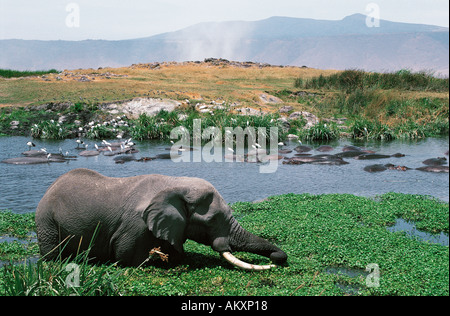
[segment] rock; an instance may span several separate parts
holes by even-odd
[[[278,104],[284,102],[279,98],[271,95],[265,94],[264,93],[259,95],[260,100],[265,104]]]
[[[287,119],[284,117],[282,117],[277,120],[277,121],[282,123],[284,129],[285,128],[287,130],[289,129],[291,125]]]
[[[18,128],[20,124],[20,122],[18,121],[11,121],[10,124],[10,128],[13,129],[18,129]]]
[[[238,111],[240,115],[258,116],[260,116],[266,114],[266,112],[261,109],[259,109],[259,110],[247,107],[248,108],[241,108],[236,111]]]
[[[318,117],[313,114],[309,112],[303,111],[299,112],[296,112],[292,113],[289,117],[289,119],[295,119],[304,118],[307,122],[305,126],[305,128],[309,128],[319,123],[319,121]]]
[[[166,111],[171,112],[181,105],[181,103],[177,101],[168,99],[142,98],[137,98],[126,102],[116,104],[112,104],[106,105],[104,109],[110,113],[114,115],[121,112],[125,114],[129,119],[137,119],[141,114],[145,114],[149,116],[154,116],[162,110]]]
[[[291,106],[282,106],[284,107],[280,108],[279,112],[282,113],[287,113],[293,110],[294,108]]]

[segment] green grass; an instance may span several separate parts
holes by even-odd
[[[287,133],[280,128],[280,122],[278,121],[279,115],[267,114],[259,116],[239,115],[232,114],[228,109],[220,110],[215,110],[211,113],[205,113],[203,114],[191,109],[186,109],[174,111],[170,113],[163,110],[155,116],[140,115],[138,119],[131,122],[130,134],[133,138],[138,140],[155,139],[163,139],[168,140],[173,129],[180,126],[185,127],[190,134],[192,140],[194,127],[194,120],[201,120],[201,128],[203,132],[209,127],[216,127],[221,132],[223,140],[226,134],[225,128],[234,128],[239,127],[244,130],[249,126],[254,128],[256,133],[259,127],[266,128],[267,134],[271,127],[277,127],[279,140],[285,139]],[[267,136],[267,140],[269,140],[268,134]]]
[[[435,78],[431,73],[423,72],[412,72],[408,70],[403,70],[393,73],[371,73],[358,70],[347,70],[327,76],[321,75],[311,79],[298,78],[295,82],[295,87],[309,89],[318,89],[322,88],[343,90],[347,92],[358,89],[366,90],[371,89],[381,89],[386,90],[391,89],[449,92],[449,79]]]
[[[311,295],[336,296],[349,295],[418,295],[449,296],[449,247],[436,244],[431,244],[413,239],[400,232],[389,232],[386,227],[392,225],[399,218],[415,222],[418,229],[432,233],[449,232],[449,205],[426,196],[389,193],[375,198],[369,198],[337,194],[320,195],[292,194],[272,197],[261,203],[237,203],[232,206],[235,216],[244,228],[275,243],[289,255],[288,264],[266,272],[245,272],[232,267],[210,248],[191,241],[185,243],[186,258],[178,266],[168,265],[159,261],[150,266],[141,268],[122,268],[115,266],[93,266],[79,262],[83,272],[78,293],[70,292],[57,284],[67,279],[66,262],[43,262],[0,269],[0,294],[59,295],[75,294],[86,295],[210,295],[218,296],[227,295],[245,296],[250,295],[272,296]],[[331,269],[344,268],[363,272],[370,263],[377,263],[380,269],[380,287],[366,287],[366,273],[354,277],[326,272]],[[253,254],[237,253],[238,258],[257,264],[266,264],[268,259]],[[4,224],[3,228],[16,225]],[[10,214],[2,218],[12,218]]]
[[[10,211],[0,211],[0,235],[11,235],[17,237],[24,237],[31,231],[35,229],[34,217],[34,213],[21,214],[17,214]]]
[[[100,109],[102,103],[118,102],[136,97],[168,98],[180,101],[189,107],[185,100],[191,100],[191,104],[221,100],[230,105],[235,104],[268,112],[262,119],[245,117],[244,126],[231,120],[243,121],[237,113],[232,114],[216,111],[215,116],[201,115],[202,121],[209,126],[215,126],[222,130],[226,123],[230,127],[240,126],[245,128],[248,120],[253,127],[271,127],[279,124],[267,123],[278,116],[278,109],[286,105],[292,106],[293,111],[307,111],[322,119],[347,117],[345,129],[323,123],[305,131],[301,122],[292,121],[287,130],[279,129],[280,139],[287,134],[296,134],[304,140],[327,140],[346,137],[388,140],[393,139],[414,139],[447,135],[449,130],[449,118],[448,79],[437,78],[426,72],[415,73],[405,70],[394,73],[369,73],[358,70],[328,71],[309,69],[268,67],[263,69],[250,68],[214,67],[189,63],[182,65],[165,66],[160,69],[150,71],[145,67],[131,67],[97,70],[80,70],[75,73],[57,74],[48,75],[47,82],[38,77],[19,80],[0,79],[0,103],[11,108],[0,108],[0,135],[30,135],[37,138],[56,139],[77,137],[78,132],[73,120],[81,121],[84,126],[94,120],[100,121],[109,115]],[[85,137],[96,139],[113,138],[120,132],[138,139],[168,139],[169,129],[180,125],[188,128],[198,116],[187,110],[187,119],[180,120],[174,116],[184,111],[179,111],[172,115],[170,122],[161,120],[163,116],[155,118],[142,117],[130,123],[130,127],[119,130],[103,126],[87,129]],[[262,103],[259,97],[262,93],[278,96],[283,102],[276,105]],[[45,121],[58,121],[58,113],[70,118],[61,127]],[[32,110],[43,104],[55,105],[56,109],[51,111]],[[78,82],[72,77],[83,75],[96,78],[90,82]],[[10,129],[12,120],[21,121],[18,129]],[[119,75],[107,80],[101,75],[107,72]],[[69,109],[62,111],[58,110],[60,104],[70,104]],[[367,125],[368,133],[361,133],[361,121]],[[15,109],[25,105],[29,106],[26,111]]]
[[[353,138],[360,139],[391,140],[396,139],[417,139],[447,135],[449,131],[449,102],[448,95],[449,83],[448,79],[437,78],[425,72],[414,73],[405,70],[394,73],[369,73],[357,70],[348,70],[326,76],[322,75],[308,79],[298,78],[293,85],[297,88],[318,90],[322,92],[306,100],[307,105],[315,109],[319,116],[326,117],[334,116],[339,117],[344,116],[348,118],[347,125],[349,132],[343,135]],[[300,97],[297,102],[305,103],[304,97]]]
[[[33,76],[40,76],[44,75],[49,74],[59,73],[59,71],[55,69],[46,70],[34,71],[21,71],[6,69],[0,69],[0,77],[7,78],[15,78]]]

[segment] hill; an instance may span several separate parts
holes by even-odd
[[[429,70],[445,76],[449,76],[449,29],[436,26],[380,21],[380,27],[369,28],[366,24],[366,17],[360,14],[356,14],[337,21],[277,17],[251,22],[238,21],[207,23],[202,23],[177,31],[145,38],[115,41],[96,40],[74,41],[51,41],[5,40],[0,41],[0,68],[6,68],[22,70],[95,68],[102,67],[120,67],[138,63],[147,63],[159,61],[171,61],[202,60],[208,57],[213,57],[244,61],[251,60],[257,62],[281,65],[305,66],[323,69],[361,69],[369,71],[394,71],[407,68],[414,71]]]

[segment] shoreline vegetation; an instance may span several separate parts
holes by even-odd
[[[399,218],[414,222],[419,230],[431,233],[449,233],[449,204],[425,196],[390,193],[373,198],[359,197],[347,194],[301,195],[292,194],[270,197],[266,201],[255,203],[239,202],[232,205],[236,218],[248,230],[270,240],[282,248],[289,255],[288,264],[266,272],[249,273],[230,266],[208,247],[189,241],[185,243],[186,258],[178,266],[170,265],[154,256],[151,266],[138,268],[123,268],[115,264],[97,266],[89,264],[81,254],[76,260],[79,270],[79,287],[66,287],[68,276],[73,272],[65,261],[45,262],[38,260],[38,245],[32,234],[34,230],[34,213],[24,214],[15,214],[9,211],[0,211],[0,236],[6,235],[26,239],[0,243],[0,262],[19,261],[26,257],[36,258],[26,263],[7,264],[0,268],[0,295],[99,295],[238,296],[246,295],[267,296],[341,296],[345,295],[382,296],[390,295],[401,296],[420,295],[449,296],[449,246],[429,243],[400,232],[392,232],[388,230]],[[267,258],[240,252],[237,257],[256,264],[267,264]],[[380,268],[379,287],[370,282],[370,270],[366,271],[367,266]]]
[[[369,73],[357,70],[331,71],[294,67],[280,67],[263,64],[230,62],[222,59],[210,59],[200,62],[138,64],[123,68],[105,68],[58,72],[50,71],[43,75],[10,79],[0,79],[0,105],[0,135],[18,135],[46,139],[58,139],[84,137],[94,139],[115,138],[119,135],[140,140],[155,139],[168,140],[172,129],[184,125],[192,134],[192,123],[194,119],[201,119],[205,126],[228,127],[278,127],[280,141],[285,140],[288,135],[295,135],[305,141],[328,141],[343,138],[370,140],[417,139],[447,135],[449,131],[449,81],[425,72],[414,73],[404,70],[393,73]],[[143,113],[139,115],[108,110],[108,106],[125,104],[145,99],[176,102],[178,106],[169,110],[162,108],[160,113]]]

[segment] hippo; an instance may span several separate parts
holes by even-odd
[[[130,155],[120,155],[115,157],[114,157],[113,161],[114,160],[116,164],[122,164],[126,162],[135,161],[136,161],[136,158]]]
[[[449,167],[447,166],[428,166],[424,167],[416,168],[416,170],[427,172],[440,173],[449,173]]]
[[[23,157],[13,158],[7,159],[2,161],[2,163],[18,165],[26,165],[39,164],[50,163],[54,162],[59,163],[66,162],[66,159],[61,158],[57,157],[51,157],[47,158],[46,156],[42,157]]]
[[[362,151],[362,148],[355,146],[350,145],[346,145],[342,150],[343,152],[354,151]]]
[[[406,156],[406,155],[401,153],[397,153],[390,156],[396,158],[401,158]]]
[[[173,152],[171,154],[165,153],[161,154],[157,154],[156,157],[156,159],[168,159],[177,158],[181,157],[181,155]]]
[[[388,168],[384,165],[380,164],[376,164],[374,165],[370,165],[365,167],[363,170],[367,172],[373,173],[378,172],[382,172],[388,170]]]
[[[327,145],[323,145],[319,147],[316,150],[320,152],[329,152],[334,150],[335,149],[331,146]]]
[[[79,156],[88,157],[97,156],[101,153],[99,151],[95,150],[86,150],[81,152],[80,151]]]
[[[290,160],[283,161],[283,164],[290,165],[299,165],[304,164],[303,162],[296,160],[292,160],[294,159]]]
[[[297,146],[297,147],[293,149],[299,153],[303,153],[311,151],[312,149],[311,147],[307,146],[299,145],[301,146]]]
[[[411,168],[404,166],[397,165],[391,164],[387,164],[383,166],[387,167],[389,170],[393,170],[404,171],[411,170]]]
[[[364,152],[360,151],[343,151],[343,152],[335,154],[335,156],[342,158],[352,158],[365,154]]]
[[[389,155],[378,154],[374,154],[370,153],[371,154],[364,153],[366,154],[359,155],[355,157],[354,158],[354,159],[361,160],[365,160],[380,159],[384,159],[392,157]]]
[[[288,161],[282,163],[287,164],[299,164],[297,163],[292,163],[295,162],[305,163],[318,164],[337,165],[341,165],[348,164],[348,162],[346,162],[341,158],[332,155],[322,154],[324,155],[319,155],[307,157],[308,156],[300,157],[284,158]]]
[[[428,166],[438,166],[443,165],[447,163],[447,159],[444,157],[440,157],[436,158],[428,159],[422,162],[424,164]]]

